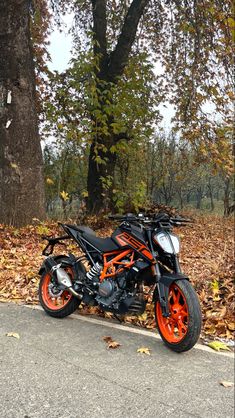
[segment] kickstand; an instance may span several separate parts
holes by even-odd
[[[113,315],[121,324],[123,322],[123,318],[122,320],[118,315],[117,316],[114,312]]]

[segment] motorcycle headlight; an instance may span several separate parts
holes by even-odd
[[[179,239],[176,235],[169,233],[164,232],[160,232],[156,234],[155,233],[154,238],[155,242],[166,252],[170,254],[178,254],[180,250],[180,243]]]

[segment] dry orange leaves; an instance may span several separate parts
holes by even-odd
[[[233,256],[234,230],[233,220],[214,216],[194,217],[195,223],[180,228],[175,231],[181,238],[182,249],[180,258],[183,271],[188,275],[198,294],[201,304],[203,316],[203,334],[212,337],[232,338],[234,334],[234,275]],[[46,242],[42,240],[42,235],[57,235],[63,233],[55,223],[40,224],[36,219],[35,224],[21,229],[17,229],[0,225],[0,302],[12,301],[33,304],[38,304],[38,287],[39,281],[38,270],[44,258],[41,254]],[[149,295],[146,311],[143,315],[135,317],[127,316],[124,321],[151,329],[155,328],[154,309]],[[79,253],[79,249],[72,242],[66,246],[55,247],[56,253],[64,254],[68,252]],[[109,236],[112,230],[112,225],[108,223],[97,231],[100,236]],[[103,316],[108,314],[101,313],[99,309],[93,307],[89,308],[83,307],[84,314],[97,314]]]

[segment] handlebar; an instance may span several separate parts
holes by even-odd
[[[133,213],[129,213],[125,215],[109,215],[109,219],[120,221],[125,222],[123,221],[130,222],[136,222],[142,224],[155,224],[161,226],[166,226],[167,223],[170,226],[181,226],[187,223],[192,223],[193,221],[189,219],[188,219],[178,216],[173,217],[166,213],[160,213],[151,215],[151,216],[140,213],[137,215],[131,214]]]
[[[122,221],[136,221],[141,219],[135,215],[131,213],[129,213],[125,215],[110,215],[108,216],[109,218],[110,219]]]

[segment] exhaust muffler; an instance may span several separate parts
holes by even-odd
[[[45,261],[45,265],[47,270],[55,279],[57,284],[64,290],[65,290],[69,291],[72,295],[76,297],[80,300],[82,300],[83,296],[83,294],[77,293],[73,288],[72,280],[71,279],[67,272],[61,267],[61,264],[57,264],[53,258],[54,257],[50,257],[46,260]]]

